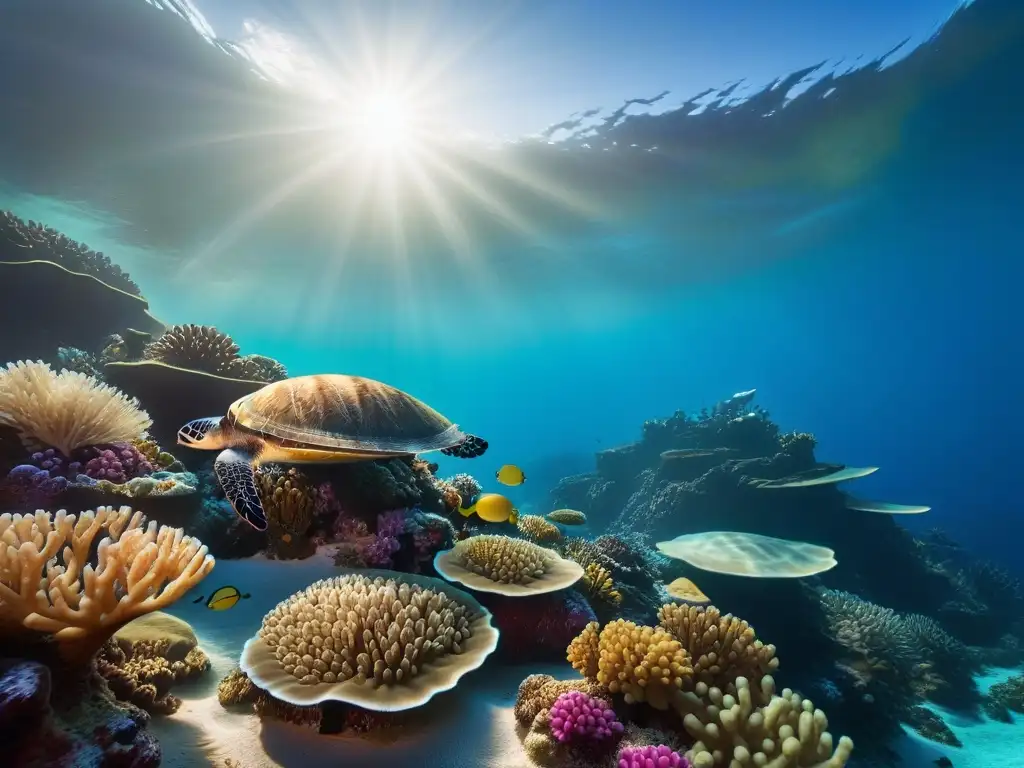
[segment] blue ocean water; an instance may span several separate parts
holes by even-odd
[[[711,407],[731,393],[757,387],[757,401],[783,429],[814,432],[819,461],[881,468],[857,483],[861,496],[933,508],[904,522],[914,533],[939,526],[971,550],[1022,576],[1018,440],[1024,421],[1018,401],[1022,346],[1024,107],[1019,96],[1024,53],[1024,6],[1014,0],[977,0],[958,9],[935,35],[896,60],[881,59],[832,76],[810,68],[740,93],[718,83],[710,94],[674,94],[678,108],[651,115],[599,113],[550,134],[500,144],[483,152],[457,147],[439,184],[454,217],[413,196],[402,199],[403,229],[359,207],[361,183],[337,180],[320,166],[332,151],[321,135],[294,121],[299,98],[259,77],[252,62],[197,21],[189,2],[129,2],[92,7],[70,0],[53,0],[48,7],[22,2],[0,12],[0,208],[40,221],[110,255],[138,281],[156,316],[167,323],[206,323],[227,330],[244,351],[274,356],[294,375],[347,371],[386,381],[421,398],[492,444],[473,472],[487,478],[504,462],[522,466],[528,482],[506,492],[520,507],[543,511],[559,479],[594,469],[594,453],[636,440],[645,420]],[[440,476],[463,471],[467,464],[441,456]],[[124,47],[121,25],[131,26],[133,46]]]

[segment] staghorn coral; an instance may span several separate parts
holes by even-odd
[[[520,532],[532,541],[542,543],[550,543],[559,541],[562,537],[561,531],[552,523],[537,515],[525,515],[518,518],[517,526]]]
[[[228,335],[211,326],[201,326],[192,324],[170,326],[161,337],[146,345],[143,355],[144,359],[152,360],[180,368],[199,371],[232,378],[239,358],[239,348]]]
[[[603,567],[595,563],[590,563],[585,568],[582,582],[588,597],[614,605],[622,603],[622,595],[616,590],[610,573]]]
[[[274,555],[282,559],[299,558],[312,554],[313,547],[306,537],[314,518],[316,502],[315,489],[301,472],[294,468],[283,471],[276,468],[267,468],[257,473],[257,486],[267,517],[270,548]]]
[[[582,578],[583,571],[578,564],[560,557],[556,553],[524,540],[494,535],[479,535],[457,542],[453,549],[439,553],[434,562],[435,568],[444,578],[459,581],[474,589],[513,596],[518,595],[537,594],[564,589]]]
[[[441,690],[449,690],[465,672],[477,668],[496,647],[498,634],[490,625],[490,615],[469,596],[437,580],[394,573],[372,571],[322,580],[277,605],[265,618],[258,635],[247,642],[239,664],[255,685],[281,700],[301,707],[331,700],[351,702],[368,709],[396,711],[421,705]]]
[[[147,413],[140,408],[137,400],[128,398],[118,390],[82,374],[65,371],[57,374],[45,363],[20,361],[0,370],[0,424],[15,428],[26,442],[51,446],[67,456],[78,447],[110,443],[126,442],[141,437],[152,423]]]
[[[773,678],[765,675],[758,690],[753,689],[744,677],[734,680],[736,694],[729,694],[699,682],[694,692],[682,693],[673,700],[673,706],[683,717],[684,728],[696,741],[686,755],[695,768],[708,768],[719,765],[741,768],[745,766],[772,766],[776,768],[795,768],[802,766],[817,768],[841,768],[846,765],[853,748],[853,742],[844,736],[833,749],[833,738],[827,730],[828,721],[824,713],[807,700],[787,689],[777,697]]]
[[[259,691],[240,668],[235,667],[218,683],[218,700],[221,706],[226,708],[253,703]]]
[[[549,710],[560,696],[569,692],[576,691],[599,698],[604,692],[603,687],[595,681],[587,679],[567,680],[556,680],[548,675],[534,674],[525,678],[519,686],[514,707],[514,717],[521,726],[529,726],[543,710]]]
[[[723,617],[715,606],[690,606],[670,603],[662,606],[658,613],[659,625],[679,641],[689,654],[693,665],[692,683],[702,682],[710,686],[727,689],[733,679],[742,676],[758,686],[762,677],[775,671],[779,665],[775,645],[765,645],[757,638],[754,630],[748,623],[728,614]]]
[[[619,618],[607,624],[598,635],[596,664],[597,670],[596,680],[614,694],[624,694],[627,703],[642,701],[657,709],[667,709],[673,693],[682,689],[686,680],[693,672],[689,659],[681,644],[663,629],[643,626]],[[592,624],[582,633],[589,636],[579,638],[570,647],[574,668],[591,670],[595,666],[593,658],[582,654],[593,652],[594,645],[589,635],[594,631]]]
[[[70,516],[63,509],[54,515],[38,511],[35,515],[4,514],[0,520],[0,584],[0,622],[21,626],[30,631],[51,634],[66,659],[82,662],[91,657],[116,630],[133,619],[171,604],[205,577],[214,567],[214,560],[200,542],[184,535],[182,530],[164,527],[152,522],[143,529],[143,515],[128,508],[104,507]],[[95,540],[102,530],[108,535],[98,542],[95,566],[89,562]]]

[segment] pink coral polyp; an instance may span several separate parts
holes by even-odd
[[[552,736],[560,743],[571,742],[600,742],[622,735],[623,727],[607,702],[576,691],[561,694],[551,707],[549,715],[549,723]]]
[[[624,748],[619,755],[618,768],[690,768],[691,764],[686,758],[664,745],[658,746],[632,747]]]

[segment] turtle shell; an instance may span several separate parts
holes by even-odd
[[[304,447],[329,450],[389,453],[414,453],[452,447],[464,441],[467,436],[444,416],[421,401],[396,388],[368,378],[344,375],[314,375],[292,378],[270,384],[232,403],[227,416],[235,426],[278,441],[285,447]]]

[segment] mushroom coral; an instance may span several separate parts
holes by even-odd
[[[266,615],[258,634],[246,642],[239,664],[254,684],[286,703],[305,707],[327,701],[347,702],[375,711],[401,711],[422,705],[438,693],[453,688],[463,675],[481,666],[497,646],[498,632],[490,623],[491,614],[469,595],[438,579],[386,571],[368,571],[318,581],[282,602]]]
[[[583,577],[584,571],[577,563],[563,558],[556,553],[527,541],[499,535],[479,535],[456,543],[455,547],[438,553],[434,561],[434,567],[441,576],[450,581],[457,581],[474,590],[513,596],[535,595],[564,589],[573,585]]]
[[[0,517],[0,625],[20,625],[26,630],[53,635],[63,659],[82,662],[88,660],[115,631],[135,618],[170,605],[209,574],[216,562],[199,541],[183,535],[183,530],[159,526],[153,521],[145,528],[143,515],[128,508],[103,507],[72,516],[61,510],[54,515],[40,511],[33,514],[5,514]],[[103,530],[107,535],[95,546],[96,565],[89,563],[97,535]]]

